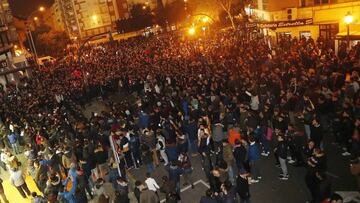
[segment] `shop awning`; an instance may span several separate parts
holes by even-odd
[[[349,34],[349,38],[352,40],[360,40],[360,31],[350,31]],[[347,37],[347,32],[340,32],[336,35],[336,39],[346,39]]]

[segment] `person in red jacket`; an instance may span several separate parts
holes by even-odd
[[[241,140],[241,136],[239,131],[234,127],[232,127],[229,131],[229,136],[228,140],[230,144],[234,146],[235,144],[235,140]]]

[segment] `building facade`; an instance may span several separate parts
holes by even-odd
[[[13,49],[15,44],[18,43],[18,37],[16,29],[14,25],[14,19],[11,11],[9,5],[8,0],[0,0],[0,84],[4,85],[8,82],[15,80],[14,74],[6,74],[6,72],[14,70],[13,61]]]
[[[52,5],[54,15],[57,19],[56,22],[62,25],[71,38],[85,38],[99,34],[109,32],[115,30],[115,20],[129,17],[127,0],[55,0],[53,7]]]
[[[287,1],[282,1],[272,0],[274,1],[268,11],[254,12],[254,15],[258,17],[257,20],[259,26],[265,34],[272,36],[277,41],[281,35],[288,35],[299,38],[301,37],[312,38],[316,40],[320,37],[331,41],[335,49],[340,42],[347,40],[347,29],[349,25],[351,43],[356,43],[360,38],[360,1],[338,0],[307,0],[295,1],[291,0]],[[346,15],[350,15],[353,17],[353,21],[348,25],[344,21]]]

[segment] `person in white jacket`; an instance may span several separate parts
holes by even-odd
[[[160,134],[157,135],[157,140],[156,149],[159,150],[161,158],[164,160],[164,164],[165,166],[168,165],[169,161],[168,162],[168,157],[165,151],[165,138]]]
[[[146,176],[145,185],[146,183],[147,187],[150,191],[154,191],[159,198],[158,192],[157,194],[157,190],[161,189],[160,188],[155,179],[151,177],[150,173],[147,173]]]
[[[19,192],[23,198],[28,198],[26,197],[31,195],[31,194],[30,190],[29,190],[27,185],[25,181],[25,178],[22,172],[22,171],[17,168],[14,168],[10,173],[10,181],[11,185],[15,186],[16,188]]]

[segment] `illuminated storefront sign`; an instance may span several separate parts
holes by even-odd
[[[250,23],[246,24],[247,29],[248,28],[252,28],[256,27],[261,28],[274,28],[291,27],[300,26],[309,25],[313,24],[313,19],[299,19],[301,20],[286,21],[268,22],[264,22]]]

